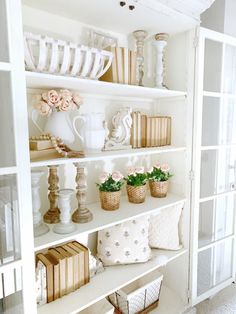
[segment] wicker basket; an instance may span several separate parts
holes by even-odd
[[[132,186],[127,184],[126,186],[127,190],[128,198],[129,202],[134,203],[143,203],[145,201],[147,186],[146,184],[142,186]]]
[[[122,314],[145,314],[153,310],[158,305],[163,277],[163,275],[156,271],[153,277],[153,274],[149,274],[128,285],[113,293],[113,294],[109,295],[108,300],[114,305],[116,309],[115,313]]]
[[[151,196],[154,197],[162,198],[166,197],[168,190],[168,185],[169,185],[168,181],[162,181],[158,182],[149,180],[149,184]]]
[[[100,191],[100,197],[101,205],[102,209],[111,211],[114,210],[118,209],[120,204],[121,191],[112,192],[108,192]]]

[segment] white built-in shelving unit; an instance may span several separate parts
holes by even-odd
[[[193,45],[186,33],[175,35],[169,42],[170,49],[167,48],[167,65],[171,63],[171,68],[166,70],[170,89],[153,89],[153,78],[147,73],[155,67],[149,65],[144,77],[148,87],[134,86],[41,73],[24,71],[23,56],[23,41],[22,28],[31,31],[85,44],[85,35],[88,28],[98,28],[117,37],[122,45],[133,45],[130,35],[132,31],[142,28],[147,30],[150,36],[147,41],[149,52],[147,63],[154,57],[151,51],[151,37],[154,33],[166,31],[172,34],[189,30],[198,24],[200,11],[194,15],[185,8],[180,10],[172,6],[168,7],[164,1],[140,1],[136,3],[137,8],[133,13],[125,11],[119,6],[117,1],[104,0],[103,2],[89,0],[73,1],[58,0],[56,7],[49,1],[15,0],[1,0],[0,5],[7,4],[8,19],[4,29],[0,28],[0,36],[9,38],[9,49],[11,58],[3,58],[0,46],[0,79],[2,75],[12,76],[7,90],[12,90],[13,111],[11,117],[13,122],[9,129],[9,112],[3,118],[5,135],[0,134],[1,146],[7,148],[10,142],[13,148],[6,153],[6,157],[0,164],[0,177],[5,175],[17,177],[18,204],[20,215],[20,227],[21,255],[19,259],[10,264],[0,265],[0,272],[4,273],[15,267],[22,267],[22,295],[19,303],[23,305],[20,313],[30,314],[41,313],[76,314],[99,302],[111,293],[148,273],[155,275],[155,270],[160,269],[164,274],[164,283],[158,308],[152,313],[161,314],[182,313],[188,305],[189,239],[190,209],[190,183],[188,175],[191,168],[192,106],[191,94],[185,92],[190,86],[188,74],[193,68],[192,56]],[[34,95],[51,88],[64,88],[80,92],[84,99],[84,104],[81,108],[82,113],[103,111],[110,118],[120,106],[129,106],[134,109],[142,110],[146,113],[168,115],[172,117],[172,145],[158,148],[147,148],[89,154],[82,158],[42,160],[30,162],[28,148],[28,135],[34,135],[35,130],[30,121],[30,112],[34,103]],[[34,254],[49,247],[74,239],[84,242],[89,246],[92,252],[96,252],[96,232],[106,227],[138,217],[163,211],[168,207],[181,202],[185,203],[180,226],[183,248],[178,251],[153,250],[152,260],[142,264],[107,267],[104,272],[92,278],[91,282],[75,292],[55,301],[37,308],[35,300],[34,271]],[[93,214],[93,220],[86,224],[78,224],[74,233],[64,236],[53,233],[51,225],[49,233],[37,238],[33,239],[33,228],[30,174],[31,169],[45,169],[45,174],[41,182],[42,213],[47,210],[47,166],[59,165],[60,187],[75,187],[75,162],[85,163],[88,170],[88,206]],[[117,168],[123,171],[128,163],[141,164],[147,167],[158,160],[169,163],[174,174],[168,196],[163,199],[156,199],[149,196],[144,204],[136,205],[129,203],[125,194],[122,198],[120,209],[114,212],[108,212],[101,210],[95,185],[98,173],[102,170]],[[1,304],[4,314],[9,309],[3,300]],[[201,11],[211,4],[212,0],[201,5]],[[15,305],[12,300],[9,304],[11,311]],[[192,0],[195,9],[200,7]],[[0,80],[0,92],[4,86]],[[12,156],[16,156],[16,160],[11,163]],[[191,66],[185,63],[188,58]],[[15,135],[12,140],[12,127]],[[6,25],[12,25],[8,31]]]

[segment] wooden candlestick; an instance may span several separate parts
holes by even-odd
[[[77,191],[76,195],[78,202],[78,207],[75,211],[72,216],[72,221],[76,223],[86,223],[92,220],[93,216],[91,212],[86,207],[86,202],[87,184],[85,170],[85,164],[81,163],[77,163],[73,164],[75,165],[77,172],[75,180],[76,182],[76,187]]]
[[[59,178],[57,174],[57,170],[58,166],[52,165],[53,166],[49,166],[49,173],[48,182],[49,186],[48,188],[49,192],[48,197],[50,205],[49,209],[45,214],[43,218],[44,218],[44,222],[48,223],[49,224],[58,223],[60,220],[60,211],[58,207],[58,195],[59,187],[58,182],[59,184]]]
[[[144,67],[144,40],[145,40],[147,36],[147,32],[143,30],[138,30],[133,32],[133,35],[136,40],[137,51],[136,58],[137,63],[136,70],[136,77],[137,85],[142,86],[143,86]]]

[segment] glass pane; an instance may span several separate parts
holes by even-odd
[[[235,190],[236,158],[236,148],[227,148],[229,149],[215,150],[210,150],[202,151],[201,158],[201,175],[200,196],[201,198],[225,192]]]
[[[7,27],[6,8],[5,1],[8,1],[6,0],[0,0],[0,36],[1,40],[0,49],[0,62],[8,62],[9,60],[8,38],[8,36],[7,31],[8,33]]]
[[[198,296],[212,288],[213,284],[213,275],[214,269],[213,265],[214,261],[214,255],[213,257],[214,252],[212,247],[208,249],[203,251],[198,254],[198,273],[197,294]]]
[[[3,264],[14,261],[20,258],[20,240],[19,233],[20,235],[19,224],[19,215],[17,198],[16,179],[15,175],[10,175],[8,176],[1,176],[0,179],[0,265]]]
[[[233,242],[232,240],[228,240],[216,246],[215,252],[216,256],[216,269],[215,280],[216,280],[215,284],[219,284],[224,281],[230,278],[232,274],[232,260],[233,246]]]
[[[204,90],[207,91],[216,92],[220,92],[221,90],[222,65],[222,55],[223,47],[222,43],[221,43],[206,39],[205,43],[204,76]]]
[[[0,124],[0,145],[1,149],[0,160],[0,167],[4,167],[16,165],[15,164],[14,137],[13,124],[12,106],[11,89],[11,82],[10,73],[6,72],[0,72],[0,101],[1,105]],[[19,104],[20,106],[20,101]]]
[[[203,101],[202,122],[202,145],[205,146],[225,144],[236,144],[236,100],[228,98],[224,98],[204,97]]]
[[[215,241],[223,238],[232,234],[233,232],[233,225],[235,202],[235,195],[225,197],[221,197],[217,199],[201,203],[199,213],[199,247],[202,247]]]
[[[225,48],[224,67],[223,91],[226,93],[231,93],[235,94],[236,92],[236,47],[230,46],[231,45],[226,45]]]

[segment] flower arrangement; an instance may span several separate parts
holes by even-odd
[[[169,165],[165,163],[166,164],[162,164],[158,163],[152,167],[147,173],[147,175],[148,179],[152,181],[159,182],[168,181],[169,178],[173,176],[169,171],[170,169]]]
[[[49,90],[48,92],[44,93],[41,94],[41,98],[39,102],[35,106],[35,108],[39,110],[40,114],[44,116],[49,116],[52,112],[57,111],[57,112],[62,111],[67,111],[71,109],[79,109],[82,104],[82,99],[79,93],[72,93],[71,91],[64,89],[63,89],[58,92],[54,90]]]
[[[147,175],[144,170],[144,167],[138,166],[140,167],[129,167],[127,170],[127,176],[125,179],[128,185],[134,186],[136,187],[145,185],[147,180]]]
[[[99,191],[104,192],[113,192],[120,191],[122,186],[124,183],[124,177],[121,172],[117,171],[114,171],[114,172],[110,174],[111,173],[104,172],[100,175],[99,180],[100,182],[95,184],[99,187]]]

